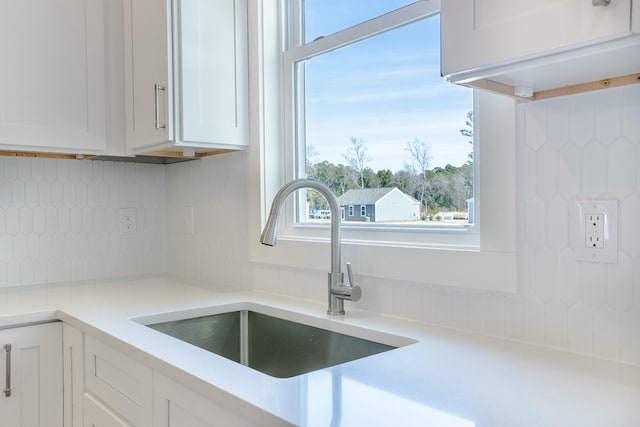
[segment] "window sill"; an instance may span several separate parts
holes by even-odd
[[[409,281],[419,283],[479,290],[512,293],[516,292],[516,254],[512,252],[500,252],[458,247],[443,248],[415,247],[402,242],[398,244],[375,242],[352,241],[347,239],[342,244],[342,262],[352,262],[355,274],[385,279]],[[329,271],[330,259],[330,244],[328,239],[314,239],[286,236],[280,236],[275,247],[266,247],[258,243],[250,244],[250,259],[255,262],[279,265],[298,268]]]

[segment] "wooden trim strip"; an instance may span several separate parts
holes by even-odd
[[[65,159],[71,159],[75,160],[84,159],[94,156],[92,155],[79,156],[74,154],[61,154],[57,153],[35,152],[9,151],[0,151],[0,156],[17,157],[42,158]]]
[[[533,100],[538,100],[586,92],[640,83],[640,73],[623,76],[600,80],[576,85],[536,92],[534,93]]]

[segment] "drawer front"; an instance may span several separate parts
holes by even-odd
[[[83,425],[86,427],[133,427],[132,425],[127,423],[102,404],[99,400],[87,393],[85,394],[83,399],[84,413],[84,421]]]
[[[85,378],[86,390],[101,400],[128,421],[137,426],[151,426],[152,369],[115,350],[92,337],[87,335],[85,345]]]

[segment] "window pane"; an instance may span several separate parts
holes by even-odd
[[[319,37],[328,35],[342,30],[415,2],[415,0],[304,0],[305,30],[305,43],[309,43]]]
[[[304,112],[304,123],[299,126],[298,143],[306,146],[306,161],[301,175],[318,178],[330,186],[340,198],[341,206],[348,206],[347,220],[380,223],[411,221],[426,225],[467,224],[473,194],[472,93],[470,89],[450,84],[441,78],[439,70],[439,17],[435,16],[382,34],[352,45],[304,61],[304,95],[299,97],[305,104],[298,109]],[[326,209],[323,198],[309,191],[307,201],[311,210]],[[383,198],[394,205],[393,214],[379,214],[374,205]],[[367,215],[354,215],[353,205],[371,206]]]

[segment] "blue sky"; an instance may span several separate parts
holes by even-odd
[[[307,144],[311,144],[317,155],[311,159],[315,162],[325,160],[335,163],[345,163],[342,154],[349,148],[351,137],[362,139],[372,160],[366,165],[375,171],[382,169],[401,170],[410,159],[405,147],[409,140],[419,139],[431,145],[431,167],[449,164],[459,166],[466,162],[472,147],[459,132],[465,125],[466,114],[472,108],[472,95],[469,89],[449,84],[440,77],[439,64],[439,19],[434,17],[378,36],[349,47],[314,58],[306,63],[306,84]],[[356,22],[407,4],[407,0],[354,1],[326,0],[307,0],[307,40],[345,28]]]

